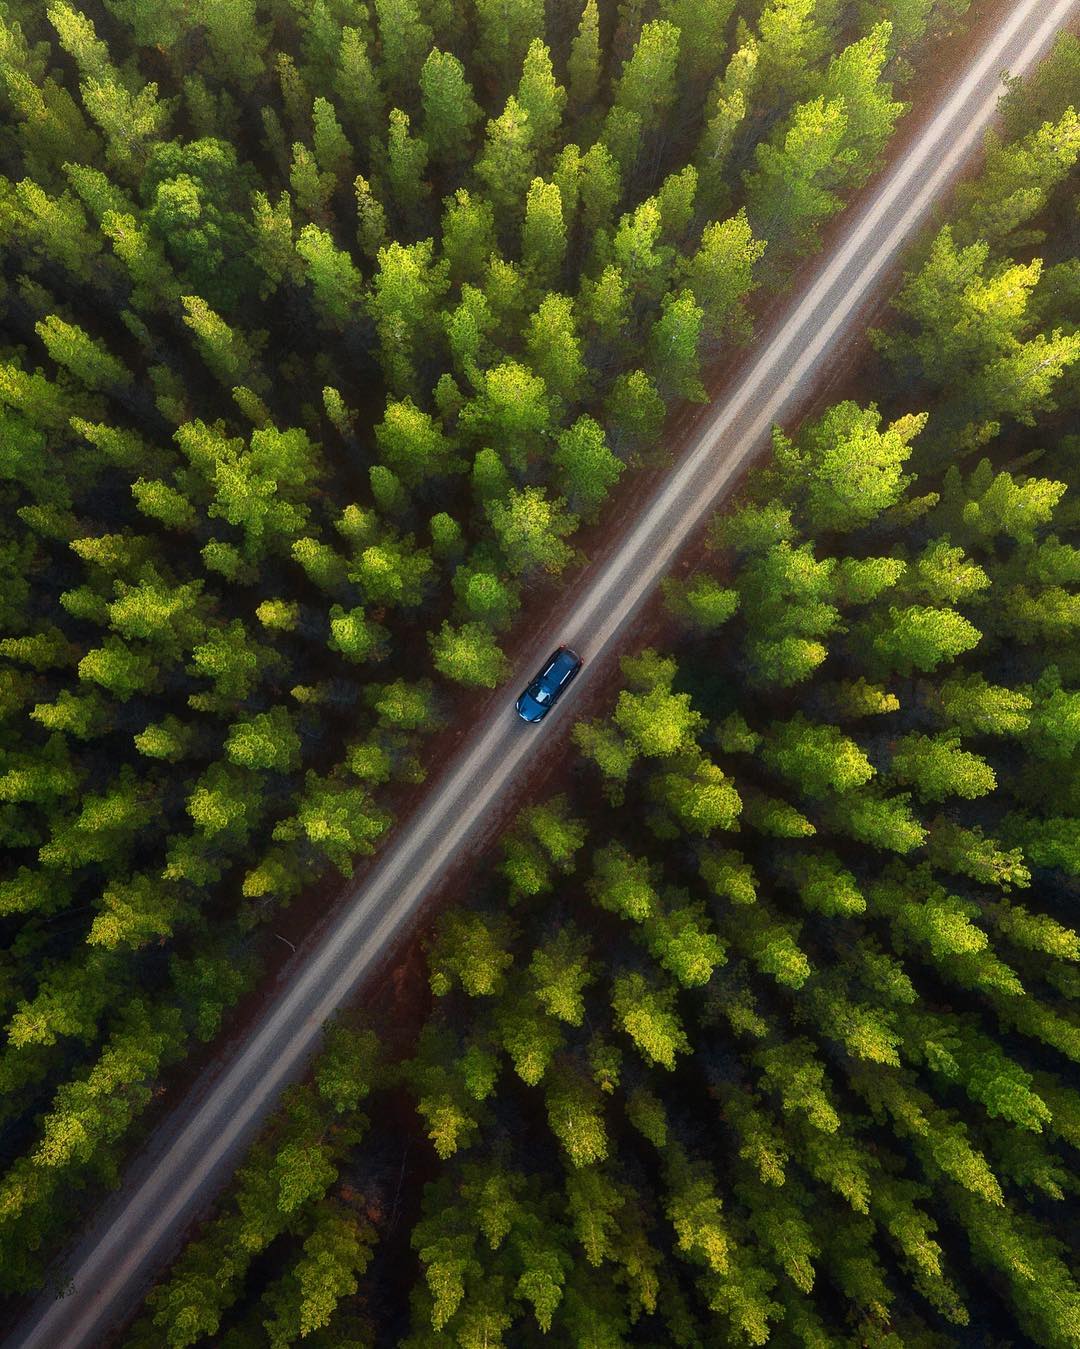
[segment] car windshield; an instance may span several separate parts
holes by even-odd
[[[543,704],[550,700],[550,692],[542,685],[536,683],[530,691],[532,697],[539,703]]]

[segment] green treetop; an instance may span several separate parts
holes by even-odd
[[[488,504],[486,511],[493,530],[511,571],[518,574],[539,570],[556,574],[563,570],[573,559],[573,550],[563,539],[576,528],[577,518],[565,510],[566,502],[562,499],[550,499],[543,488],[527,487],[519,491],[511,489],[505,501],[496,500]]]
[[[426,56],[431,49],[433,36],[431,27],[423,19],[421,6],[414,0],[375,0],[374,7],[381,47],[380,76],[396,99],[404,99],[413,95]]]
[[[765,251],[766,243],[754,239],[744,212],[740,211],[736,216],[722,223],[713,222],[705,227],[698,249],[683,266],[680,273],[704,312],[705,331],[711,341],[731,340],[740,341],[749,336],[750,322],[745,310],[745,302],[754,287],[752,276],[754,266]]]
[[[479,0],[476,7],[479,30],[479,59],[498,86],[505,88],[520,70],[530,44],[534,39],[544,34],[544,10],[542,0]]]
[[[532,450],[538,447],[551,422],[551,408],[544,380],[516,361],[505,361],[481,373],[477,394],[461,409],[458,426],[463,434],[486,441],[512,463],[523,466]]]
[[[527,112],[512,94],[502,114],[487,123],[485,146],[475,164],[476,175],[484,185],[488,199],[493,203],[499,224],[505,228],[518,222],[529,182],[535,177],[536,159],[535,140]]]
[[[300,232],[295,245],[296,251],[305,264],[306,276],[311,283],[314,300],[320,315],[329,326],[341,330],[354,317],[362,299],[362,277],[347,252],[336,247],[331,236],[313,223],[308,223]]]
[[[900,499],[912,478],[901,471],[911,452],[910,442],[926,424],[926,414],[903,416],[881,430],[881,417],[874,405],[862,409],[848,400],[831,407],[818,421],[802,428],[797,442],[792,442],[778,430],[774,432],[774,452],[782,471],[797,495],[804,496],[807,527],[813,533],[831,530],[847,531],[863,527]]]
[[[475,126],[482,114],[472,95],[472,90],[461,62],[451,54],[432,48],[425,61],[419,79],[423,110],[423,136],[435,158],[455,165],[466,157],[471,145]]]
[[[409,397],[402,401],[388,401],[383,421],[374,429],[380,452],[388,467],[408,486],[414,486],[428,477],[448,472],[455,464],[453,441],[448,438],[435,418],[418,408]]]
[[[587,373],[575,322],[572,301],[567,295],[548,294],[530,319],[525,338],[526,351],[531,364],[549,392],[569,406],[579,402],[585,391]]]
[[[256,714],[233,724],[225,743],[226,755],[230,761],[248,769],[286,772],[299,767],[301,743],[293,727],[292,719],[286,707],[275,707],[268,712]]]
[[[103,342],[92,337],[77,325],[68,323],[53,314],[35,324],[35,329],[52,359],[75,375],[89,390],[109,390],[131,385],[132,377],[122,362],[111,353]]]
[[[516,93],[517,100],[528,116],[530,128],[538,153],[543,154],[549,150],[560,127],[567,98],[566,90],[555,81],[549,49],[541,39],[535,38],[530,44],[523,63],[522,74]]]
[[[572,508],[579,509],[588,517],[596,516],[601,504],[619,478],[624,466],[608,447],[602,427],[592,417],[582,416],[569,428],[558,436],[558,446],[552,459],[560,472],[559,485]]]
[[[815,248],[820,226],[839,210],[842,202],[832,189],[837,180],[838,167],[853,161],[857,151],[843,148],[847,129],[847,117],[842,99],[820,97],[797,106],[789,124],[771,141],[758,143],[755,153],[756,170],[746,174],[747,210],[755,236],[766,239],[777,256],[805,254]]]
[[[567,233],[560,190],[556,184],[535,178],[529,188],[522,231],[522,262],[538,284],[557,284],[567,248]]]
[[[630,58],[625,63],[615,87],[615,106],[637,114],[643,121],[651,124],[669,108],[675,99],[680,33],[673,23],[662,19],[644,25]]]
[[[429,634],[435,668],[448,678],[458,682],[494,688],[507,673],[508,665],[491,629],[482,623],[470,622],[456,627],[445,621],[439,632]]]

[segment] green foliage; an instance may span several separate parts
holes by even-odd
[[[517,627],[576,562],[579,521],[605,523],[614,486],[643,462],[662,467],[668,407],[704,395],[706,363],[750,337],[749,296],[764,278],[775,288],[878,159],[899,109],[891,90],[956,15],[928,0],[841,7],[804,0],[662,0],[546,7],[537,0],[331,0],[261,6],[250,0],[107,0],[101,12],[20,3],[0,17],[0,237],[7,262],[0,563],[0,811],[7,1031],[0,1069],[7,1155],[0,1183],[0,1284],[24,1296],[119,1171],[166,1065],[218,1034],[291,898],[377,849],[391,823],[383,794],[424,780],[423,745],[455,698],[442,680],[492,688],[507,676]],[[1065,1003],[1078,989],[1068,889],[1079,873],[1077,786],[1075,447],[1059,430],[1077,402],[1073,238],[1076,45],[1067,38],[1029,91],[1011,87],[981,177],[960,189],[956,220],[914,260],[881,344],[880,386],[788,433],[666,598],[679,624],[671,654],[627,658],[622,686],[564,744],[564,797],[532,800],[436,929],[427,956],[433,1006],[395,973],[384,1036],[331,1026],[311,1085],[294,1091],[130,1337],[131,1344],[499,1344],[885,1343],[985,1334],[969,1290],[991,1279],[1008,1340],[1072,1344],[1076,1291],[1060,1254],[1080,1117],[1069,1075],[1080,1049]],[[368,1265],[377,1236],[409,1226],[420,1275],[374,1290]],[[364,1151],[362,1106],[380,1126]]]
[[[420,6],[412,0],[376,0],[374,8],[382,50],[381,72],[393,95],[400,96],[406,89],[414,90],[424,55],[431,46],[433,33],[430,26],[423,21]]]
[[[689,1042],[673,1009],[675,989],[652,989],[639,973],[616,977],[613,983],[612,1002],[616,1025],[625,1032],[648,1063],[657,1063],[670,1070],[675,1067],[675,1054],[689,1050]]]
[[[454,571],[453,586],[463,612],[470,617],[498,629],[508,626],[520,604],[514,589],[490,569],[479,564],[475,566],[461,565]]]
[[[478,0],[476,8],[479,27],[479,53],[481,61],[499,83],[504,83],[519,70],[532,38],[543,29],[543,8],[539,0]]]
[[[679,582],[672,578],[666,578],[662,584],[665,600],[670,611],[688,624],[705,631],[712,631],[727,622],[738,609],[739,601],[738,592],[723,586],[716,580],[704,574],[700,574],[685,582]]]
[[[509,930],[505,920],[486,921],[480,914],[450,913],[440,924],[429,957],[430,979],[433,992],[443,997],[458,983],[470,996],[491,996],[502,986],[504,973],[514,958],[505,948],[508,942]]]
[[[164,140],[153,147],[141,176],[140,190],[147,207],[145,218],[153,238],[159,240],[182,281],[211,306],[231,310],[255,278],[246,250],[246,227],[243,217],[255,180],[249,165],[240,163],[232,143],[214,138],[203,138],[185,144]],[[217,3],[211,8],[222,14],[225,5]]]
[[[651,785],[652,795],[668,810],[684,831],[691,834],[708,834],[720,829],[735,830],[742,807],[741,798],[725,773],[715,764],[703,757],[691,756],[685,766],[677,763],[670,772],[659,775]],[[667,832],[666,826],[653,823],[654,832],[662,834]]]
[[[873,766],[858,744],[834,727],[813,724],[800,714],[788,721],[772,725],[761,757],[775,771],[811,797],[825,795],[831,792],[848,792],[865,784],[875,774]]]
[[[575,110],[580,111],[588,108],[595,98],[600,76],[601,54],[597,0],[586,0],[571,47],[568,63],[568,71],[570,83],[570,96]]]
[[[665,387],[682,397],[701,402],[707,401],[707,395],[700,378],[699,344],[701,339],[704,311],[696,302],[693,292],[687,289],[664,297],[662,314],[651,330],[648,349],[652,371],[661,387]]]
[[[874,25],[864,37],[848,46],[831,59],[821,88],[826,100],[841,100],[846,120],[845,147],[842,158],[850,167],[843,175],[847,183],[858,186],[870,176],[887,141],[896,119],[905,106],[891,99],[891,84],[881,76],[890,55],[892,25],[886,21]]]
[[[565,510],[566,502],[562,499],[550,500],[542,488],[526,488],[520,491],[511,488],[505,501],[497,500],[488,504],[486,510],[493,531],[511,572],[518,575],[538,570],[558,574],[571,560],[574,552],[563,540],[576,527],[576,518]]]
[[[1021,139],[1003,143],[1000,137],[991,132],[986,141],[987,163],[977,183],[964,185],[957,198],[961,213],[961,238],[971,242],[982,239],[996,247],[1009,246],[1014,249],[1043,239],[1042,231],[1025,231],[1019,228],[1042,212],[1052,191],[1074,166],[1080,153],[1080,120],[1071,106],[1056,120],[1044,122]]]
[[[78,326],[67,323],[55,315],[50,316],[36,324],[35,328],[51,358],[59,365],[67,369],[90,390],[100,390],[130,384],[132,378],[121,362],[109,352],[103,343],[93,338]]]
[[[798,255],[809,251],[815,246],[820,226],[840,209],[840,200],[832,188],[838,166],[851,165],[854,155],[843,149],[848,123],[845,105],[841,98],[826,99],[822,96],[797,106],[790,123],[774,141],[758,144],[755,154],[756,170],[746,180],[749,218],[756,237],[768,239],[775,250]]]
[[[468,622],[455,627],[445,620],[440,631],[429,635],[435,669],[448,678],[457,682],[494,688],[508,672],[506,658],[497,644],[494,633],[483,622]]]
[[[330,629],[329,647],[339,652],[349,661],[360,662],[379,658],[385,639],[385,629],[368,618],[363,607],[359,606],[347,611],[340,605],[332,605],[329,611]]]
[[[518,219],[527,188],[534,175],[536,159],[534,137],[527,112],[512,94],[507,100],[503,113],[487,123],[485,146],[475,164],[475,172],[483,184],[496,212],[496,217],[504,226]]]
[[[745,310],[745,301],[754,287],[752,276],[754,267],[765,251],[766,243],[754,239],[744,211],[723,223],[713,222],[705,227],[698,250],[685,263],[684,276],[704,314],[705,330],[711,341],[724,340],[744,341],[750,336],[750,322]]]
[[[978,755],[960,748],[958,739],[914,734],[905,737],[897,743],[889,769],[898,782],[913,784],[921,800],[942,800],[954,795],[969,799],[988,794],[994,790],[996,779],[993,769]]]
[[[529,450],[537,446],[550,425],[551,409],[544,380],[516,361],[504,361],[482,373],[477,394],[460,410],[459,425],[464,434],[489,441],[495,450],[504,454],[511,463],[523,462]]]
[[[567,249],[567,232],[560,189],[555,183],[547,183],[541,178],[535,178],[531,183],[526,201],[522,235],[522,261],[539,283],[555,283],[560,273]],[[549,299],[562,299],[552,295]]]
[[[731,56],[724,74],[716,78],[704,108],[702,129],[694,156],[695,165],[698,171],[698,200],[700,209],[712,217],[719,217],[727,206],[731,195],[726,172],[736,141],[736,137],[750,110],[749,101],[754,88],[760,45],[749,36]],[[766,95],[777,87],[762,83],[757,93]],[[767,15],[774,11],[766,10],[762,20],[763,26]]]
[[[250,769],[273,769],[279,771],[288,771],[298,766],[300,757],[300,741],[292,725],[290,714],[283,708],[274,708],[270,712],[260,713],[233,725],[225,742],[226,755],[230,761]]]
[[[305,273],[312,286],[314,302],[321,317],[331,326],[341,330],[353,316],[361,300],[361,275],[347,253],[337,248],[328,233],[312,223],[304,226],[295,242],[296,251],[305,264]]]
[[[635,448],[651,444],[659,438],[664,425],[666,411],[664,402],[651,378],[641,369],[619,377],[613,382],[604,406],[607,421],[618,429],[618,443]]]
[[[429,150],[426,141],[411,134],[409,115],[398,108],[390,110],[384,166],[388,196],[397,203],[400,214],[406,219],[413,219],[430,189],[425,177],[429,156]]]
[[[530,362],[549,393],[569,404],[579,401],[586,385],[586,370],[579,339],[575,330],[572,303],[568,297],[548,294],[530,320],[525,339]]]
[[[95,683],[121,702],[125,702],[138,692],[148,692],[155,687],[158,677],[154,661],[148,652],[133,649],[118,637],[109,635],[100,646],[89,650],[78,663],[78,675],[81,680]]]
[[[913,605],[902,608],[890,606],[886,615],[868,622],[865,632],[872,655],[874,667],[907,674],[916,669],[925,673],[975,647],[980,640],[981,634],[965,617],[953,609]]]
[[[479,278],[495,246],[493,209],[485,199],[471,195],[465,188],[458,188],[452,197],[447,198],[442,219],[442,248],[454,280],[459,282],[471,278]]]
[[[653,121],[674,102],[676,91],[676,77],[680,32],[672,23],[661,19],[644,25],[630,58],[625,64],[615,88],[615,106],[636,114],[644,123]]]
[[[538,38],[534,38],[530,44],[522,66],[522,74],[516,92],[517,101],[527,116],[529,129],[537,150],[543,152],[548,150],[560,127],[568,93],[555,81],[549,48]]]
[[[832,407],[814,425],[804,428],[796,444],[777,430],[774,434],[774,453],[783,473],[803,500],[807,528],[813,532],[847,531],[868,525],[883,511],[897,503],[911,479],[901,471],[910,453],[909,443],[926,423],[926,415],[903,417],[880,431],[880,417],[875,406],[862,409],[850,401]]]
[[[198,518],[194,506],[181,492],[162,481],[139,478],[132,485],[131,490],[139,510],[170,528],[186,531],[193,529]]]
[[[602,427],[590,416],[582,416],[569,428],[560,434],[554,460],[561,474],[560,486],[570,505],[592,518],[597,514],[600,506],[621,475],[624,467],[607,445]]]
[[[991,263],[989,244],[981,241],[960,248],[948,224],[939,232],[921,269],[907,277],[893,305],[904,321],[895,334],[875,336],[877,345],[900,369],[921,374],[931,388],[940,387],[941,372],[949,371],[949,408],[943,421],[955,423],[964,442],[974,447],[998,432],[1003,416],[1031,425],[1037,413],[1053,408],[1053,389],[1063,373],[1080,355],[1080,344],[1059,329],[1031,336],[1030,298],[1042,272],[1042,261]]]
[[[475,101],[462,64],[451,54],[433,47],[424,63],[419,79],[424,115],[424,138],[434,156],[454,163],[462,159],[472,138],[474,126],[483,113]]]
[[[674,662],[664,661],[652,650],[635,659],[625,658],[621,665],[632,687],[620,692],[614,716],[614,722],[644,756],[668,756],[690,747],[694,742],[694,736],[704,723],[700,713],[693,709],[689,694],[673,692],[672,686],[675,670]]]
[[[322,854],[345,876],[351,875],[355,856],[370,854],[390,823],[390,817],[374,805],[364,788],[348,784],[341,778],[324,778],[310,771],[305,776],[305,790],[299,798],[296,815],[276,825],[273,831],[273,838],[286,841],[304,839],[318,854]]]

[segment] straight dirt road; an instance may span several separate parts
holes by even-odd
[[[557,644],[565,642],[580,650],[589,663],[553,717],[566,727],[593,669],[616,651],[631,617],[670,565],[681,544],[716,506],[730,483],[766,440],[770,426],[807,400],[826,351],[851,334],[897,258],[927,218],[931,206],[964,166],[993,117],[1004,70],[1021,75],[1045,50],[1080,0],[1016,0],[942,95],[937,110],[848,223],[805,285],[754,344],[760,353],[739,383],[710,409],[683,457],[627,527],[605,562],[576,587],[572,621],[539,633],[506,693],[505,707],[489,724],[476,726],[418,811],[343,903],[321,941],[300,955],[287,986],[222,1064],[219,1074],[160,1130],[69,1258],[62,1275],[69,1291],[59,1301],[43,1295],[8,1342],[24,1349],[98,1349],[131,1311],[194,1217],[206,1208],[288,1082],[303,1074],[327,1017],[352,997],[367,973],[414,915],[438,876],[468,849],[490,812],[527,770],[552,726],[526,727],[513,713],[513,696]]]

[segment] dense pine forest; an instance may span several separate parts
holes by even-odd
[[[499,685],[516,624],[582,562],[579,530],[605,520],[636,471],[660,464],[668,410],[704,396],[709,365],[752,338],[752,295],[779,292],[883,154],[918,59],[965,8],[954,0],[109,0],[87,5],[0,2],[0,408],[1,822],[0,1293],[40,1288],[51,1256],[118,1173],[159,1084],[256,981],[273,914],[320,878],[374,851],[466,687]],[[577,764],[558,794],[527,808],[427,949],[429,995],[413,1043],[347,1015],[128,1335],[130,1346],[570,1346],[1078,1344],[1079,942],[1071,915],[1080,875],[1080,436],[1079,42],[1067,37],[1028,87],[1011,87],[982,172],[917,252],[853,388],[788,436],[714,525],[705,559],[666,581],[667,640],[628,657],[609,714],[574,729]]]
[[[354,1014],[332,1027],[309,1084],[294,1089],[218,1207],[150,1298],[125,1345],[311,1346],[737,1346],[1075,1346],[1080,1340],[1076,1157],[1080,1142],[1080,937],[1074,929],[1080,867],[1080,381],[1079,40],[1066,36],[1027,87],[1011,87],[979,178],[960,189],[949,219],[919,246],[847,395],[774,442],[773,454],[713,523],[705,556],[665,582],[668,642],[624,657],[622,685],[605,715],[574,727],[577,763],[558,793],[525,808],[463,900],[438,920],[425,957],[431,1004],[407,1050]]]
[[[424,779],[424,740],[453,717],[466,686],[494,687],[523,601],[536,606],[581,558],[576,537],[624,476],[661,459],[660,432],[670,406],[704,396],[703,370],[751,335],[750,294],[780,291],[848,195],[868,178],[893,129],[916,54],[957,22],[957,0],[474,0],[104,0],[86,5],[7,0],[0,7],[1,446],[0,826],[3,830],[0,1082],[0,1290],[17,1295],[39,1287],[50,1255],[115,1176],[165,1071],[219,1032],[224,1014],[257,978],[273,914],[316,880],[375,850],[401,797]],[[1038,178],[1075,153],[1038,143]]]

